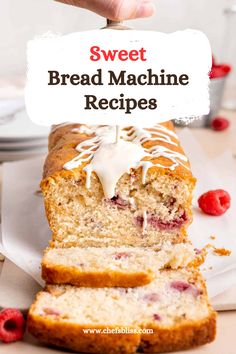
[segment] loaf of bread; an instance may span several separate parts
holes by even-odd
[[[42,275],[47,284],[45,290],[39,293],[28,314],[28,330],[43,342],[79,352],[109,354],[127,354],[136,352],[159,353],[186,349],[210,342],[215,338],[216,326],[216,314],[209,304],[204,281],[198,270],[198,266],[204,259],[205,253],[196,249],[189,243],[186,230],[192,218],[191,209],[192,192],[195,184],[188,161],[174,132],[172,124],[168,122],[149,128],[126,127],[118,131],[109,126],[89,126],[65,123],[52,129],[49,140],[49,152],[44,168],[44,175],[41,186],[43,192],[47,217],[53,233],[51,247],[45,250],[42,265]]]
[[[69,284],[77,286],[90,287],[134,287],[144,285],[150,283],[154,279],[156,271],[166,268],[176,269],[188,266],[196,266],[204,261],[204,251],[197,250],[189,243],[182,243],[173,245],[168,243],[163,246],[161,250],[155,250],[152,248],[130,247],[125,246],[121,247],[95,247],[81,248],[77,247],[65,248],[49,248],[45,251],[42,263],[42,277],[46,283],[53,284]]]
[[[195,179],[192,175],[188,161],[179,143],[171,122],[158,124],[153,128],[141,129],[133,127],[129,127],[121,129],[119,142],[117,144],[115,127],[105,126],[87,126],[76,124],[66,124],[56,127],[49,136],[49,153],[44,168],[44,176],[41,186],[44,197],[46,212],[53,235],[52,247],[100,247],[113,246],[157,247],[168,241],[175,243],[186,241],[186,228],[192,219],[191,208],[192,193],[195,183]]]
[[[214,339],[216,328],[216,314],[208,303],[204,281],[195,268],[174,270],[163,270],[157,274],[153,282],[145,286],[132,288],[89,288],[83,287],[79,288],[67,285],[51,285],[37,295],[35,303],[31,306],[28,317],[28,330],[43,342],[79,352],[108,354],[115,353],[134,353],[137,349],[142,352],[157,353],[181,350],[207,343]]]

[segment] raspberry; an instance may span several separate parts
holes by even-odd
[[[181,281],[175,280],[177,281],[173,281],[170,285],[171,288],[176,290],[180,292],[183,292],[191,294],[195,297],[201,295],[201,291],[199,291],[196,287],[191,284]]]
[[[118,252],[114,254],[114,259],[117,260],[123,259],[127,258],[131,256],[131,254],[127,252]]]
[[[181,281],[173,281],[170,286],[172,287],[170,288],[172,288],[179,291],[180,292],[184,292],[190,289],[191,287],[192,286],[188,283]]]
[[[159,300],[160,300],[160,298],[159,294],[155,293],[148,293],[150,294],[147,294],[142,298],[146,301],[151,302],[155,302]]]
[[[160,321],[161,319],[160,315],[156,313],[154,314],[153,315],[153,320]]]
[[[220,131],[227,129],[230,123],[229,122],[226,118],[220,117],[215,117],[211,122],[211,126],[213,130]]]
[[[207,192],[200,196],[198,200],[198,204],[204,213],[215,216],[218,216],[224,214],[230,206],[230,203],[231,199],[229,193],[221,189],[217,189],[219,190],[212,190]]]
[[[10,309],[5,309],[0,312],[0,340],[5,343],[8,343],[16,341],[21,340],[23,336],[25,328],[25,320],[22,314],[19,310],[8,308]]]
[[[224,77],[229,74],[230,70],[231,72],[231,67],[229,65],[225,64],[219,64],[221,65],[216,65],[212,66],[212,68],[209,74],[210,79],[221,78],[219,77]]]
[[[152,215],[148,216],[148,221],[147,219],[148,224],[157,229],[162,230],[174,230],[180,228],[187,220],[187,216],[185,212],[182,215],[170,221],[162,221],[158,216]],[[142,216],[137,216],[135,219],[135,221],[137,226],[142,227],[143,225],[144,220]]]
[[[123,199],[119,196],[115,196],[113,197],[109,200],[111,204],[113,204],[117,206],[117,207],[121,209],[125,209],[128,205],[128,202]]]

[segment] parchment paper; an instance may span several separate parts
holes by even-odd
[[[209,280],[214,276],[232,269],[236,268],[236,162],[230,151],[225,151],[223,154],[212,160],[207,157],[200,145],[193,136],[190,130],[186,128],[179,133],[180,140],[191,163],[191,167],[194,175],[197,179],[197,183],[193,200],[193,222],[190,226],[188,232],[191,239],[196,247],[201,248],[209,243],[218,248],[225,248],[231,250],[231,257],[224,256],[222,257],[214,255],[210,252],[202,268],[204,276]],[[229,192],[231,199],[231,207],[224,215],[217,217],[206,215],[199,210],[197,201],[200,195],[211,189],[224,189]],[[209,286],[209,292],[215,295],[219,293],[224,287],[223,285],[226,280],[222,277],[222,283],[216,282],[208,282]],[[235,277],[230,276],[232,284],[236,284],[236,274]],[[211,236],[216,238],[212,241]]]

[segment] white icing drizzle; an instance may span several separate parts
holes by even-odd
[[[174,170],[179,164],[188,169],[186,156],[167,147],[159,144],[149,148],[145,148],[143,144],[148,141],[158,141],[166,143],[172,146],[177,146],[176,140],[178,139],[177,135],[162,125],[158,124],[151,128],[146,128],[132,127],[120,129],[117,134],[117,127],[109,126],[87,126],[83,125],[78,128],[71,129],[75,133],[83,133],[92,137],[78,144],[75,149],[80,153],[62,167],[69,170],[78,167],[84,163],[89,163],[83,168],[86,172],[86,188],[90,188],[90,183],[92,172],[96,173],[102,184],[104,192],[105,198],[112,198],[115,194],[116,185],[119,179],[125,172],[129,173],[131,168],[142,167],[142,183],[145,184],[147,173],[150,167],[155,166]],[[168,167],[160,163],[153,163],[150,159],[161,157],[168,159],[171,163]],[[116,138],[119,134],[119,139]]]
[[[132,209],[136,209],[137,208],[135,200],[133,197],[129,197],[128,200],[130,205]]]
[[[146,179],[147,173],[149,168],[153,166],[152,162],[150,161],[140,161],[140,165],[142,168],[142,184],[145,184],[146,183]]]
[[[86,188],[89,189],[91,185],[91,181],[92,167],[89,163],[86,167],[85,165],[84,171],[86,171]]]
[[[121,127],[117,125],[116,128],[116,143],[118,143],[120,138]]]
[[[133,144],[124,140],[120,140],[118,143],[114,143],[101,144],[96,151],[89,165],[91,170],[95,171],[101,182],[103,187],[104,193],[106,198],[112,198],[115,194],[115,190],[117,182],[122,175],[126,172],[129,174],[130,168],[137,166],[140,161],[145,155],[143,148],[137,144]]]
[[[147,211],[143,211],[143,222],[142,226],[143,234],[146,230],[147,226]]]

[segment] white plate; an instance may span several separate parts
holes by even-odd
[[[24,100],[21,98],[17,98],[19,99],[1,99],[0,102],[0,124],[2,120],[4,121],[8,119],[8,117],[14,115],[16,112],[24,109]]]
[[[25,110],[22,110],[12,115],[6,123],[0,125],[0,142],[10,141],[14,140],[15,141],[33,139],[45,138],[49,135],[50,127],[44,127],[33,123],[28,116]]]
[[[16,150],[28,149],[38,147],[47,147],[48,141],[49,140],[46,138],[41,139],[34,139],[19,141],[0,141],[0,150],[4,151],[11,150],[18,151]]]
[[[29,158],[33,158],[42,155],[46,155],[47,151],[47,148],[42,148],[38,149],[31,150],[15,151],[0,151],[0,162],[14,161],[19,160],[24,160]]]

